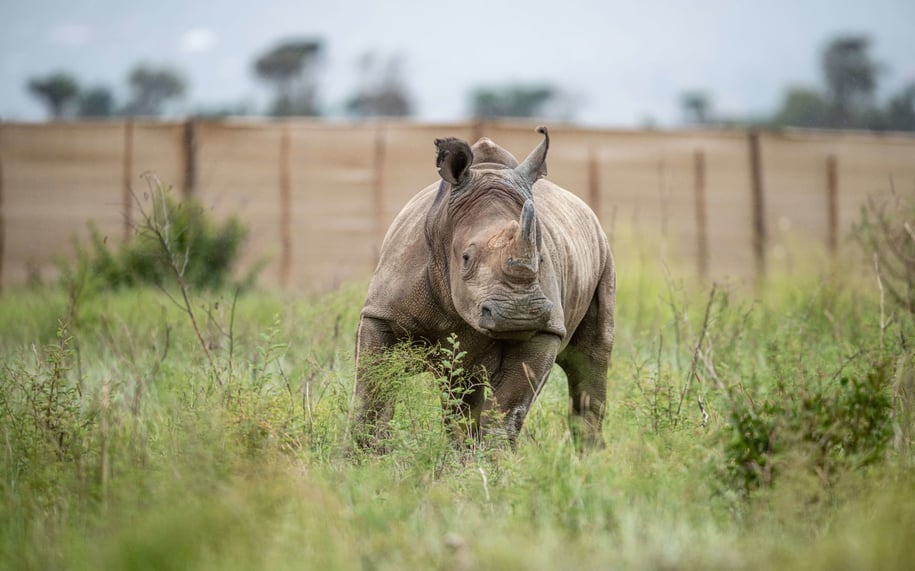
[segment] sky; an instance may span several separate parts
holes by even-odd
[[[180,69],[190,81],[190,92],[172,113],[246,105],[262,112],[269,102],[270,90],[251,71],[256,57],[286,38],[321,38],[326,52],[320,71],[320,103],[330,116],[342,116],[343,103],[359,84],[359,59],[368,51],[402,57],[405,77],[419,120],[456,121],[467,117],[467,94],[475,85],[550,82],[572,96],[575,123],[604,127],[677,126],[682,120],[680,97],[684,91],[706,91],[718,116],[759,117],[774,113],[786,88],[801,85],[821,87],[820,56],[829,39],[843,33],[865,34],[872,40],[871,55],[883,65],[879,91],[884,97],[915,80],[915,0],[719,0],[659,1],[571,0],[504,2],[497,0],[422,1],[402,0],[263,0],[259,2],[183,0],[0,0],[0,119],[36,122],[45,118],[44,108],[25,89],[29,78],[60,70],[72,73],[85,86],[107,85],[121,102],[126,98],[126,75],[136,63],[166,64]]]

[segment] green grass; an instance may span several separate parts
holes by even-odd
[[[604,429],[607,449],[578,456],[566,425],[566,386],[558,368],[525,423],[516,453],[497,445],[468,449],[454,446],[442,425],[436,382],[424,373],[390,379],[401,389],[389,453],[379,456],[356,453],[343,440],[351,402],[353,336],[366,284],[353,284],[325,296],[311,298],[276,292],[208,293],[191,300],[217,367],[214,373],[184,312],[154,288],[74,295],[62,288],[4,291],[0,301],[0,569],[604,569],[711,568],[908,569],[915,524],[912,315],[887,305],[882,336],[878,290],[865,270],[771,280],[761,297],[736,286],[715,288],[669,277],[654,267],[620,262],[617,344],[609,377],[611,397]],[[739,418],[761,429],[754,437],[734,429]]]

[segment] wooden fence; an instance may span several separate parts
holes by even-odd
[[[74,240],[85,239],[89,219],[112,241],[129,239],[137,212],[131,192],[143,190],[140,174],[151,171],[185,196],[195,196],[218,217],[237,214],[250,230],[241,265],[268,262],[260,278],[263,284],[307,290],[327,290],[346,280],[370,275],[387,225],[412,195],[436,179],[432,140],[451,135],[472,141],[486,135],[522,159],[541,139],[530,123],[417,124],[408,122],[340,123],[292,121],[92,122],[36,124],[0,123],[0,285],[5,286],[54,277],[56,257],[72,255]],[[815,256],[838,256],[850,247],[844,240],[868,194],[891,188],[915,196],[915,136],[796,131],[622,131],[553,126],[548,177],[585,199],[600,216],[618,256],[645,247],[679,266],[690,265],[702,277],[753,281],[773,271],[789,270]]]

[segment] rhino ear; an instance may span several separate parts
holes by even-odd
[[[542,177],[547,175],[546,156],[549,148],[549,136],[546,126],[540,126],[536,130],[544,136],[543,140],[515,170],[519,174],[526,180],[532,184]]]
[[[437,150],[436,165],[442,179],[456,186],[463,182],[469,173],[469,169],[473,161],[473,155],[469,144],[462,140],[454,138],[435,139],[435,145]]]

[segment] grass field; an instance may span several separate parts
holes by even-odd
[[[653,264],[619,260],[618,327],[604,432],[608,448],[578,456],[566,425],[566,386],[558,368],[528,418],[515,453],[500,445],[454,446],[442,426],[437,383],[428,373],[391,378],[401,388],[389,454],[361,455],[344,442],[351,407],[353,337],[366,283],[356,283],[319,298],[264,291],[191,294],[204,350],[186,313],[163,292],[152,288],[103,292],[63,286],[2,292],[0,311],[0,569],[629,569],[912,569],[915,526],[913,319],[908,311],[881,300],[876,280],[866,268],[770,281],[759,296],[741,287],[683,282]]]

